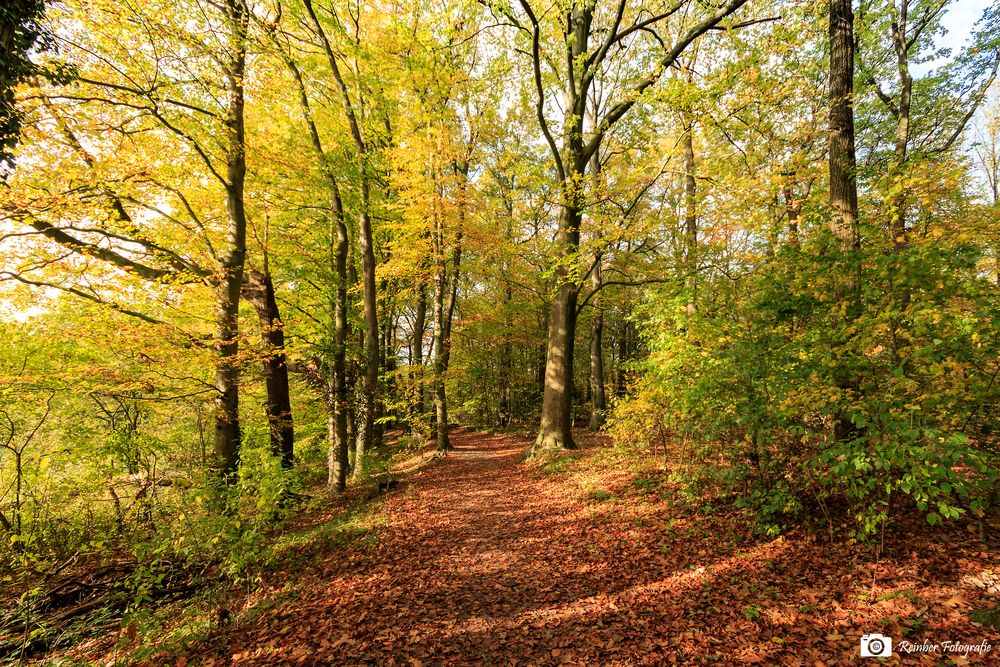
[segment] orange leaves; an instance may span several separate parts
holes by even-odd
[[[956,585],[955,566],[961,575],[996,571],[995,555],[974,544],[946,543],[923,528],[907,536],[905,551],[869,566],[866,551],[855,546],[816,541],[801,533],[764,541],[745,531],[745,516],[733,508],[707,515],[692,514],[669,494],[651,494],[625,461],[594,455],[608,450],[584,449],[577,464],[589,482],[614,491],[614,500],[593,501],[565,475],[551,475],[519,462],[527,443],[510,436],[457,431],[454,436],[456,453],[420,470],[403,492],[387,495],[383,511],[387,523],[374,548],[332,548],[320,568],[291,576],[286,587],[276,586],[273,611],[223,637],[237,665],[337,663],[403,665],[535,664],[539,665],[788,664],[832,666],[856,663],[860,635],[878,631],[900,638],[912,630],[977,643],[985,633],[965,616],[984,592],[972,583]]]

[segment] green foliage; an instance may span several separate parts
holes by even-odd
[[[932,524],[985,510],[997,479],[997,440],[992,428],[1000,400],[996,379],[1000,312],[991,277],[979,271],[983,250],[967,242],[960,218],[946,217],[945,230],[934,231],[899,252],[873,242],[858,259],[864,268],[860,309],[849,316],[849,305],[836,297],[847,264],[831,250],[821,231],[815,244],[798,249],[786,247],[733,284],[728,279],[702,285],[712,301],[691,318],[684,313],[684,294],[666,289],[651,293],[641,311],[650,355],[640,364],[641,378],[635,395],[619,403],[611,427],[619,439],[655,448],[669,439],[675,457],[720,471],[718,492],[739,494],[739,504],[753,510],[765,532],[773,533],[799,520],[807,506],[823,512],[836,496],[847,500],[860,537],[874,536],[890,518],[895,498],[907,498]],[[850,437],[832,437],[838,419],[850,423]],[[692,471],[682,480],[691,487],[705,477]],[[879,229],[870,229],[868,238],[879,239]]]
[[[11,164],[12,152],[18,141],[22,115],[16,107],[15,92],[17,85],[37,72],[37,68],[28,57],[41,38],[44,42],[45,31],[41,23],[44,13],[44,0],[21,0],[5,4],[0,8],[0,174]]]
[[[774,537],[780,534],[789,527],[796,525],[803,520],[804,510],[801,499],[793,492],[786,480],[780,480],[771,488],[761,486],[753,488],[750,492],[739,497],[735,506],[750,509],[756,519],[755,530],[769,537]]]
[[[968,614],[971,621],[996,630],[1000,630],[1000,606],[996,606],[973,610]]]
[[[590,501],[595,503],[616,502],[621,499],[613,493],[603,489],[595,489],[589,492],[588,497]]]
[[[755,622],[760,619],[762,615],[762,611],[760,607],[754,604],[751,604],[744,607],[741,612],[745,619],[752,622]]]
[[[545,473],[551,475],[558,475],[569,471],[572,467],[575,460],[573,456],[560,452],[554,452],[545,454],[544,459],[539,462],[540,469]]]

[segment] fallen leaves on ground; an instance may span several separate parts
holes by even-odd
[[[868,549],[798,531],[772,540],[754,536],[745,515],[734,510],[705,515],[631,484],[623,471],[609,468],[606,493],[588,496],[560,475],[548,475],[522,461],[527,442],[517,437],[460,430],[453,435],[455,452],[415,474],[383,503],[384,523],[374,547],[332,549],[313,571],[291,573],[254,596],[257,605],[272,599],[267,612],[248,615],[182,658],[190,664],[272,665],[285,664],[400,665],[643,665],[700,664],[832,665],[857,663],[861,634],[879,632],[901,638],[994,643],[994,654],[968,656],[985,664],[1000,659],[1000,639],[992,629],[969,622],[971,608],[991,604],[990,583],[998,565],[996,554],[959,529],[897,536],[891,553],[875,564]],[[945,655],[903,656],[905,664],[949,664]]]

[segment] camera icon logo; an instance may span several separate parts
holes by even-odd
[[[892,654],[892,638],[879,634],[866,634],[861,637],[860,644],[860,653],[861,657],[890,657]]]

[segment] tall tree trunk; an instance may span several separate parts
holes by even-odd
[[[859,240],[857,227],[858,211],[853,100],[854,74],[854,43],[853,14],[851,0],[830,0],[830,69],[829,154],[830,198],[832,213],[830,227],[842,251],[850,251],[858,246]]]
[[[603,344],[604,315],[599,296],[594,302],[594,312],[592,321],[590,351],[590,370],[591,410],[590,429],[596,431],[600,429],[604,423],[606,408],[606,399],[604,375]],[[601,258],[598,256],[592,276],[592,284],[595,289],[600,289],[602,279],[601,268]]]
[[[513,418],[514,411],[512,390],[514,381],[513,334],[513,324],[510,312],[511,303],[513,298],[512,286],[507,277],[509,267],[505,266],[502,304],[504,316],[504,333],[500,353],[500,387],[500,412],[499,419],[500,425],[505,427],[509,426]]]
[[[786,184],[783,188],[783,194],[786,212],[788,219],[788,240],[791,247],[797,249],[801,247],[799,235],[799,218],[801,207],[801,203],[796,201],[793,195],[791,184]]]
[[[382,380],[381,392],[386,396],[394,396],[396,389],[396,376],[397,360],[394,347],[396,332],[398,324],[398,317],[395,310],[395,303],[391,296],[395,291],[394,281],[381,280],[378,285],[377,293],[385,295],[382,315],[380,319],[379,356],[379,367]],[[374,443],[382,443],[386,429],[395,426],[397,413],[385,414],[385,401],[376,401]]]
[[[361,165],[360,183],[361,203],[358,219],[359,223],[358,245],[362,256],[362,276],[365,330],[364,335],[364,368],[361,401],[358,407],[358,435],[355,447],[354,476],[358,477],[364,474],[364,458],[366,450],[374,444],[375,407],[379,368],[379,346],[374,248],[370,206],[371,202],[369,153],[348,87],[343,77],[335,54],[326,32],[314,9],[312,0],[303,0],[312,25],[321,42],[331,72],[341,96],[348,125]]]
[[[327,382],[328,426],[328,492],[342,492],[346,487],[350,436],[350,419],[351,411],[348,399],[349,380],[346,359],[346,341],[349,333],[347,291],[351,278],[348,273],[349,239],[344,210],[338,182],[329,162],[314,120],[306,88],[299,69],[272,32],[270,36],[281,51],[286,64],[297,86],[302,114],[309,130],[314,152],[330,190],[330,226],[329,241],[331,253],[330,261],[335,283],[330,307],[331,321],[333,377]]]
[[[332,256],[336,283],[333,310],[333,360],[332,409],[328,424],[328,491],[341,492],[345,491],[349,464],[349,425],[348,384],[346,354],[346,346],[349,329],[347,307],[349,238],[338,183],[332,181],[333,207],[333,236],[335,240]]]
[[[582,187],[590,157],[585,151],[583,119],[587,117],[589,79],[584,77],[578,87],[573,81],[563,92],[567,117],[563,126],[562,149],[557,148],[544,120],[544,97],[540,89],[536,110],[556,162],[561,182],[561,201],[555,245],[557,252],[554,279],[555,292],[550,312],[544,388],[539,432],[528,454],[530,458],[543,451],[576,448],[572,433],[573,368],[579,286],[575,277],[575,266],[578,260],[582,214]],[[567,10],[567,26],[572,34],[568,50],[568,76],[574,80],[579,74],[578,69],[588,50],[594,5],[575,1]],[[533,37],[535,61],[536,85],[540,88],[538,44],[540,27],[535,23]]]
[[[573,366],[577,311],[578,287],[566,262],[575,261],[579,242],[580,212],[578,208],[568,203],[561,206],[557,246],[563,248],[564,255],[560,260],[554,273],[556,288],[550,312],[543,398],[540,431],[528,455],[533,456],[544,450],[576,449],[572,433],[572,412]]]
[[[894,193],[888,201],[891,218],[890,230],[897,252],[908,245],[905,210],[907,205],[907,189],[898,181],[905,177],[912,101],[912,77],[909,70],[909,48],[906,32],[908,17],[909,0],[902,0],[899,10],[893,20],[891,29],[900,88],[900,96],[895,116],[897,123],[893,163],[894,181],[892,185]]]
[[[853,104],[854,60],[854,41],[852,0],[830,0],[830,77],[829,152],[830,200],[832,211],[830,227],[837,241],[842,259],[836,291],[838,299],[844,304],[847,319],[857,318],[860,303],[857,249],[860,245],[856,175],[855,138]],[[856,381],[845,368],[845,360],[840,358],[836,371],[836,381],[841,390],[850,391],[856,387]],[[851,438],[854,430],[846,414],[839,414],[835,420],[834,437],[840,440]]]
[[[536,350],[535,369],[535,382],[537,394],[539,400],[544,395],[547,348],[547,340],[540,340]],[[542,304],[543,312],[539,318],[539,332],[548,333],[549,326],[549,316],[551,309],[551,304]]]
[[[448,430],[447,398],[445,390],[444,377],[446,369],[445,350],[445,322],[446,312],[445,295],[447,288],[442,232],[439,218],[436,222],[435,237],[435,263],[433,297],[434,374],[433,391],[435,410],[435,424],[437,451],[446,452],[451,449]]]
[[[288,370],[285,353],[283,324],[276,301],[271,274],[265,268],[265,272],[255,271],[245,272],[242,296],[255,308],[260,323],[265,357],[263,362],[266,390],[265,412],[268,420],[272,453],[280,459],[283,468],[290,469],[294,462],[294,433],[290,397]]]
[[[594,303],[594,318],[591,323],[590,338],[590,431],[599,431],[604,424],[604,416],[607,411],[607,397],[604,391],[604,353],[603,349],[604,327],[604,311],[599,303]]]
[[[410,363],[412,375],[412,395],[410,403],[410,414],[411,422],[416,423],[422,419],[425,411],[424,398],[423,353],[424,336],[426,325],[427,299],[426,288],[423,277],[417,286],[417,302],[415,311],[413,328],[410,345]]]
[[[697,245],[697,209],[696,198],[697,194],[696,169],[693,135],[693,123],[687,122],[684,127],[683,145],[684,149],[685,183],[685,286],[688,297],[688,301],[686,305],[686,313],[688,317],[694,316],[697,310],[697,274],[698,268]]]
[[[219,357],[215,372],[216,402],[216,419],[214,445],[215,466],[226,481],[233,481],[238,466],[240,442],[239,405],[239,333],[238,312],[246,250],[246,218],[244,204],[244,187],[246,171],[244,108],[244,86],[248,16],[248,9],[242,0],[227,0],[224,10],[229,26],[230,55],[225,80],[227,94],[226,141],[226,226],[227,246],[221,262],[221,278],[216,289],[218,321],[216,346]]]

